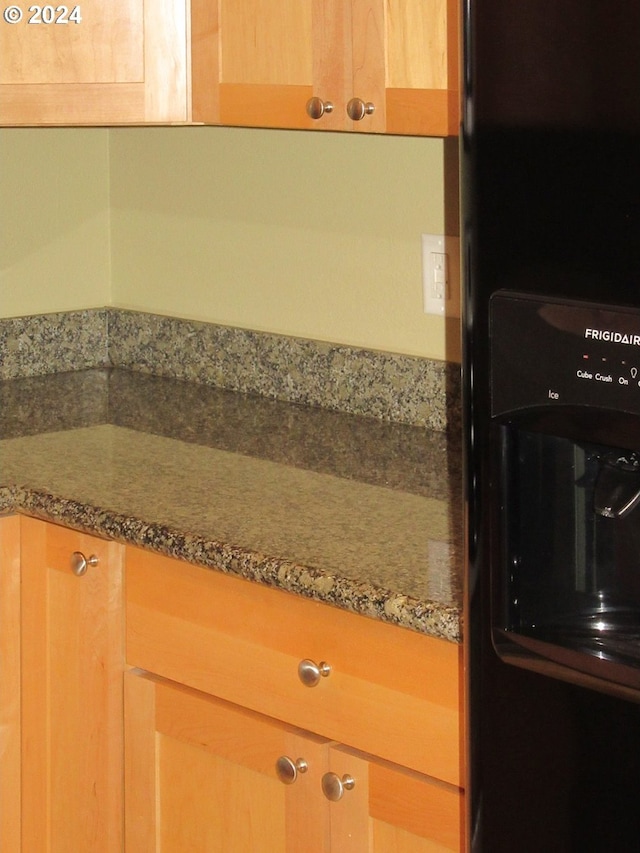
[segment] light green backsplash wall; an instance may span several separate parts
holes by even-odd
[[[426,316],[422,309],[420,233],[454,231],[457,226],[457,147],[442,140],[224,128],[121,128],[113,129],[12,129],[0,131],[0,318],[110,305],[433,358],[459,359],[459,323]]]
[[[457,229],[457,169],[455,148],[442,140],[224,128],[120,128],[110,131],[110,165],[112,262],[112,303],[116,306],[370,348],[438,358],[459,359],[459,324],[424,315],[422,305],[420,233]]]
[[[109,197],[108,131],[97,129],[9,129],[0,131],[0,318],[102,306],[108,303],[110,296]]]

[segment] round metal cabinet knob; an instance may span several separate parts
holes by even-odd
[[[276,773],[280,781],[287,785],[292,784],[296,781],[299,773],[305,773],[308,768],[308,764],[303,758],[299,758],[294,761],[287,756],[280,756],[276,763]]]
[[[71,571],[77,576],[83,576],[87,571],[89,566],[93,567],[98,565],[99,559],[95,554],[91,555],[87,558],[81,551],[76,551],[72,553],[70,560]]]
[[[308,687],[314,687],[319,683],[320,679],[328,677],[331,671],[331,665],[324,661],[317,664],[313,661],[309,659],[303,659],[298,666],[298,675],[302,683]]]
[[[328,101],[323,101],[321,98],[314,96],[307,101],[306,108],[307,115],[314,120],[318,120],[326,113],[328,114],[332,112],[334,108],[332,102]]]
[[[355,781],[350,775],[346,774],[341,777],[331,771],[323,775],[322,780],[322,789],[325,797],[331,801],[337,801],[341,799],[346,791],[354,789]]]
[[[375,105],[370,102],[365,102],[359,98],[352,98],[348,103],[346,109],[349,118],[355,121],[360,121],[367,115],[371,115],[375,110]]]

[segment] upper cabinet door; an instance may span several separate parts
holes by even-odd
[[[384,0],[385,14],[385,130],[389,133],[441,136],[458,135],[460,115],[459,66],[459,44],[460,34],[459,5],[457,0]],[[354,6],[367,7],[372,3],[354,0]]]
[[[219,4],[192,0],[193,119],[199,121],[232,125],[339,130],[443,136],[458,133],[458,13],[456,0],[313,0],[309,4],[293,0],[219,0]]]
[[[0,125],[99,125],[121,123],[166,123],[190,121],[187,6],[184,0],[81,0],[75,5],[30,5],[25,2],[5,6],[0,21]]]
[[[302,129],[315,127],[316,122],[308,113],[306,105],[315,96],[325,102],[326,109],[320,108],[323,119],[318,125],[328,129],[345,129],[345,114],[339,108],[347,93],[345,66],[350,63],[351,43],[351,11],[348,4],[337,0],[243,0],[219,0],[218,4],[204,0],[192,0],[192,50],[194,120],[217,124]]]

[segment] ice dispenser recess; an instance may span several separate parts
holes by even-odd
[[[503,293],[494,295],[491,305],[491,390],[495,546],[492,553],[492,617],[494,645],[504,660],[611,692],[640,691],[640,311]]]

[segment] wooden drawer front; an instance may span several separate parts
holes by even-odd
[[[304,598],[130,547],[126,557],[126,625],[127,663],[165,677],[457,785],[461,785],[461,649],[457,645],[342,611]],[[304,659],[329,662],[332,672],[315,687],[304,687],[298,676],[298,663]]]

